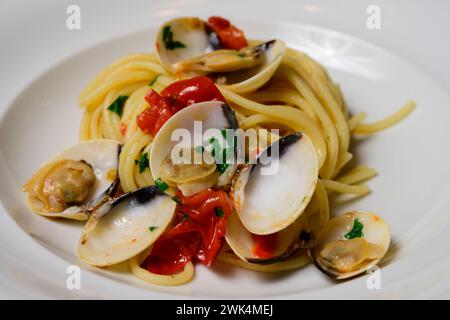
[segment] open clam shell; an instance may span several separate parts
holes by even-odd
[[[157,55],[162,65],[169,71],[173,73],[176,72],[174,65],[178,62],[191,59],[202,54],[213,50],[209,37],[207,33],[205,23],[201,19],[193,17],[181,17],[166,22],[161,26],[157,35],[156,42]]]
[[[23,186],[23,190],[28,193],[28,202],[32,211],[44,216],[53,217],[59,217],[78,220],[86,220],[88,217],[89,210],[109,199],[115,192],[119,184],[117,171],[118,167],[118,161],[120,150],[120,144],[116,141],[106,140],[93,140],[81,143],[70,147],[48,160]],[[67,203],[63,210],[55,211],[49,205],[48,197],[52,196],[52,192],[68,193],[73,193],[75,188],[72,185],[78,181],[73,181],[73,177],[69,178],[65,171],[58,175],[58,179],[67,179],[52,190],[48,185],[55,179],[52,175],[59,166],[63,165],[69,161],[90,168],[94,183],[89,185],[89,190],[83,190],[83,185],[81,182],[77,191],[82,191],[87,193],[86,197],[79,203]],[[72,167],[67,170],[73,170]]]
[[[311,141],[307,136],[301,133],[294,133],[275,142],[259,156],[257,164],[250,164],[242,168],[234,179],[231,190],[231,195],[238,215],[245,228],[253,234],[262,235],[272,234],[286,228],[298,218],[307,206],[314,192],[318,177],[318,163],[316,150]]]
[[[260,88],[270,80],[275,73],[282,61],[287,49],[286,45],[282,40],[276,39],[257,45],[262,47],[263,58],[263,62],[257,66],[253,68],[236,71],[228,73],[222,74],[222,78],[225,83],[225,88],[226,88],[236,93],[243,94],[253,92]]]
[[[150,168],[152,176],[156,180],[161,179],[171,187],[166,191],[172,195],[175,187],[179,188],[185,195],[190,195],[213,186],[219,182],[225,184],[233,172],[230,173],[231,168],[220,175],[215,169],[216,165],[213,163],[206,164],[202,162],[212,158],[203,150],[203,146],[211,139],[223,139],[221,129],[233,129],[237,128],[237,121],[233,111],[229,106],[222,102],[218,101],[210,101],[192,105],[178,112],[165,123],[158,132],[153,141],[150,153]],[[164,181],[164,177],[169,177],[168,171],[172,169],[177,174],[176,170],[181,170],[180,167],[167,169],[168,159],[175,164],[171,159],[180,154],[179,151],[184,151],[189,149],[190,158],[186,160],[187,164],[181,169],[186,170],[193,170],[189,173],[184,172],[183,176],[189,176],[190,180],[183,184],[171,185],[171,181],[180,181],[174,179],[174,174],[170,174],[170,181]],[[197,177],[193,177],[194,173],[195,170]],[[207,175],[203,174],[203,168]]]
[[[346,279],[365,272],[378,263],[386,253],[389,247],[391,237],[388,225],[377,215],[373,213],[365,211],[353,211],[332,219],[327,222],[327,223],[318,233],[315,237],[315,243],[310,253],[316,266],[323,272],[329,276],[336,279]]]
[[[111,200],[94,209],[84,229],[78,245],[78,254],[81,260],[94,266],[105,266],[115,264],[126,260],[138,254],[152,245],[155,240],[162,234],[172,220],[176,204],[173,200],[155,186],[150,186],[133,191]]]
[[[279,66],[286,52],[287,48],[284,42],[278,39],[256,43],[252,40],[252,46],[238,50],[218,49],[217,39],[211,35],[205,22],[198,18],[185,17],[171,20],[165,23],[160,28],[156,40],[157,55],[162,65],[171,73],[194,75],[203,74],[210,74],[215,77],[217,82],[224,85],[234,92],[241,94],[255,91],[269,81]]]
[[[234,213],[228,217],[227,230],[225,238],[229,246],[238,257],[247,262],[261,264],[269,264],[277,262],[288,257],[296,251],[300,246],[299,237],[302,227],[299,220],[296,221],[286,228],[280,231],[275,234],[262,236],[253,234],[248,231],[241,222],[237,214]],[[259,237],[271,237],[267,240],[270,241],[270,252],[264,252],[264,256],[259,255],[257,249]]]

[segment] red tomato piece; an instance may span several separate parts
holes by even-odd
[[[180,192],[177,196],[180,200],[182,204],[177,205],[176,211],[177,225],[162,235],[154,244],[150,255],[144,262],[142,266],[151,272],[159,274],[174,274],[183,268],[185,264],[195,258],[199,261],[208,266],[212,264],[223,244],[223,239],[225,235],[228,215],[231,214],[234,208],[232,202],[224,191],[209,189],[188,197],[183,197]]]
[[[170,102],[162,97],[155,91],[151,89],[148,93],[145,98],[148,103],[149,103],[149,107],[142,112],[138,115],[136,120],[138,125],[141,130],[148,134],[155,136],[164,123],[174,114]]]
[[[208,25],[217,35],[221,44],[222,48],[226,49],[230,49],[239,50],[243,48],[248,46],[248,43],[243,32],[232,24],[226,19],[217,16],[213,16],[208,19]]]
[[[277,235],[275,232],[274,234],[262,235],[251,234],[255,243],[253,249],[253,253],[258,257],[262,259],[268,259],[273,257],[276,249],[277,239]]]
[[[142,113],[137,116],[137,123],[140,129],[146,133],[155,136],[164,123],[174,114],[184,108],[192,104],[202,102],[214,100],[225,102],[224,98],[212,80],[204,76],[199,76],[194,78],[178,81],[173,83],[167,87],[159,94],[151,88],[144,99],[149,103],[149,108],[145,109]]]
[[[124,136],[125,136],[127,128],[127,125],[125,124],[121,124],[120,130],[123,137]]]
[[[225,99],[215,84],[212,80],[205,76],[198,76],[192,78],[178,81],[173,83],[164,89],[161,93],[162,96],[171,97],[175,98],[181,101],[187,105],[190,105],[196,103],[215,100],[225,102]]]

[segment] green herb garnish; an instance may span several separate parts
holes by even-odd
[[[155,180],[155,184],[160,190],[164,192],[165,191],[170,187],[160,178],[159,178]]]
[[[151,87],[155,84],[158,79],[162,74],[158,74],[158,76],[157,74],[149,84],[150,88]]]
[[[119,96],[107,109],[119,115],[119,118],[122,114],[124,104],[128,98],[128,96]]]
[[[246,57],[245,53],[237,53],[237,56],[241,58],[242,58]]]
[[[149,228],[148,228],[150,232],[152,232],[159,228],[160,227],[154,226],[149,226]]]
[[[147,152],[142,154],[138,162],[139,166],[139,173],[143,173],[149,166],[149,157]]]
[[[139,161],[135,159],[134,162],[136,165],[140,162]]]
[[[218,207],[217,206],[214,210],[216,216],[221,217],[225,216],[224,215],[224,213],[222,209],[223,208]]]
[[[355,218],[353,225],[352,230],[346,234],[345,233],[345,238],[349,240],[356,238],[363,237],[364,237],[364,235],[363,230],[364,226],[360,221],[358,218]]]
[[[223,174],[229,166],[229,164],[225,163],[221,164],[217,164],[216,170],[220,173]]]
[[[179,48],[185,48],[186,46],[182,42],[173,40],[173,33],[170,26],[165,26],[163,29],[163,39],[166,49],[171,50],[173,50]]]
[[[215,137],[211,137],[210,139],[209,137],[209,142],[212,146],[211,154],[214,158],[215,156],[217,151],[218,153],[219,149],[219,144],[216,138]]]
[[[183,220],[185,220],[189,218],[189,215],[187,213],[183,213],[182,221]]]
[[[178,204],[180,204],[181,206],[182,203],[180,199],[181,198],[176,197],[178,196],[173,196],[171,199]]]

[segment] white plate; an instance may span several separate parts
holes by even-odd
[[[383,23],[380,31],[368,31],[365,25],[367,3],[350,2],[344,7],[325,2],[319,5],[258,1],[258,10],[249,16],[257,2],[221,1],[207,7],[204,1],[138,2],[125,6],[124,2],[98,1],[75,1],[82,9],[82,31],[65,30],[66,4],[56,4],[52,1],[42,2],[36,7],[14,2],[3,4],[9,10],[0,10],[2,51],[0,85],[2,92],[0,103],[0,189],[0,297],[105,298],[382,298],[417,297],[449,297],[450,234],[446,230],[449,224],[450,152],[446,146],[450,131],[450,99],[447,93],[450,79],[445,73],[448,68],[449,43],[428,37],[419,41],[410,35],[415,29],[400,35],[394,33],[404,29],[393,22],[401,23],[426,12],[417,3],[404,11],[381,0]],[[81,227],[79,223],[50,220],[30,213],[19,188],[41,163],[64,147],[76,142],[81,113],[77,106],[77,95],[85,84],[103,67],[118,57],[131,52],[151,50],[155,31],[159,23],[174,15],[197,15],[205,17],[212,13],[232,18],[251,38],[282,38],[291,46],[305,51],[324,64],[340,84],[352,112],[367,111],[371,121],[387,115],[411,98],[417,101],[419,107],[408,119],[391,129],[356,143],[357,160],[378,168],[379,176],[369,182],[374,193],[365,198],[335,206],[336,214],[350,208],[372,210],[383,216],[391,226],[395,252],[381,270],[381,290],[369,290],[366,284],[367,276],[340,283],[331,282],[311,266],[284,275],[264,275],[218,264],[212,270],[197,265],[195,281],[175,289],[142,284],[120,267],[113,270],[95,269],[81,264],[74,253]],[[401,53],[403,47],[416,49],[403,52],[414,65],[370,43],[332,30],[300,23],[300,22],[330,27],[367,38]],[[68,290],[66,268],[73,264],[82,266],[81,290]],[[435,61],[416,55],[426,42],[438,56]],[[425,25],[431,33],[440,23],[440,13],[447,9],[444,5],[434,7],[436,25]],[[415,66],[425,66],[434,79]],[[391,45],[397,41],[405,42],[403,46]],[[381,32],[384,36],[375,36],[370,32]],[[406,19],[401,12],[410,13]]]

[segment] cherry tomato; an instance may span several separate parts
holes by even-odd
[[[148,134],[155,136],[165,122],[178,111],[192,104],[207,101],[216,100],[225,102],[224,98],[212,80],[204,76],[200,76],[192,78],[178,81],[173,83],[167,87],[159,94],[151,88],[145,98],[150,106],[137,116],[137,124],[141,130]]]
[[[178,81],[173,83],[164,89],[161,93],[162,96],[171,97],[181,101],[187,105],[202,102],[215,100],[225,102],[225,99],[215,84],[212,80],[205,76],[199,76],[192,78]]]
[[[239,50],[243,48],[248,46],[248,43],[243,32],[230,23],[228,20],[217,16],[213,16],[208,19],[207,25],[210,29],[216,33],[219,39],[222,49],[230,49]]]
[[[138,127],[144,132],[151,135],[155,136],[164,123],[175,113],[168,99],[161,96],[155,91],[152,88],[147,94],[145,98],[148,103],[149,103],[149,107],[139,114],[136,119]]]
[[[233,211],[233,204],[224,191],[209,189],[188,197],[184,197],[180,192],[176,195],[180,200],[181,204],[177,205],[176,212],[176,225],[171,229],[162,235],[155,243],[149,256],[144,262],[142,266],[151,272],[159,274],[173,274],[182,269],[186,263],[195,258],[202,263],[208,266],[212,264],[223,244],[223,240],[226,230],[227,218]]]

